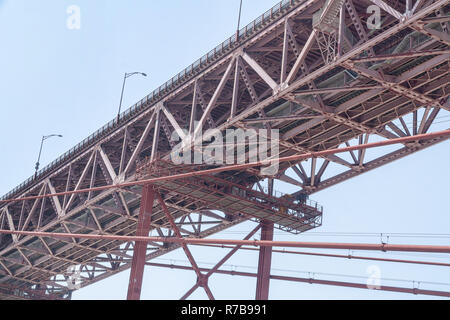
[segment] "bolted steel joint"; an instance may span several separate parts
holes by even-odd
[[[208,283],[208,279],[209,279],[206,275],[202,275],[197,278],[197,285],[204,288],[205,287],[207,287]]]

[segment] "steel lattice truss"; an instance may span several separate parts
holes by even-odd
[[[175,144],[170,138],[174,130],[180,135],[213,128],[223,131],[230,128],[268,128],[280,130],[280,156],[330,149],[341,145],[366,144],[370,139],[381,140],[427,133],[438,116],[450,111],[449,92],[450,68],[449,0],[398,1],[389,5],[382,1],[322,0],[293,0],[284,2],[241,32],[239,38],[183,75],[169,87],[140,105],[139,109],[123,118],[105,133],[98,135],[76,154],[46,171],[20,191],[10,194],[9,198],[50,194],[138,180],[137,164],[145,159],[167,158]],[[0,285],[26,290],[47,288],[46,292],[68,298],[67,267],[81,264],[82,287],[127,269],[131,264],[133,244],[106,240],[55,239],[40,237],[0,235]],[[142,187],[137,186],[96,192],[9,203],[0,207],[0,229],[32,231],[124,235],[136,235]],[[347,157],[334,155],[297,163],[283,163],[277,176],[269,181],[269,191],[261,187],[262,177],[254,170],[233,173],[223,178],[274,198],[273,181],[280,180],[294,185],[304,192],[311,194],[411,154],[447,139],[438,138],[425,142],[409,143],[381,156],[371,157],[364,150],[349,153]],[[205,238],[254,217],[232,211],[219,213],[214,208],[188,195],[182,197],[166,192],[163,200],[165,207],[154,202],[151,230],[160,236],[173,236],[178,232],[183,236]],[[383,9],[381,30],[369,30],[366,25],[367,7],[375,3]],[[150,243],[147,248],[147,261],[179,248],[180,244]],[[173,219],[163,213],[166,206]]]

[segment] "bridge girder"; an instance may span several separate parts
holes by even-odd
[[[7,198],[47,194],[136,180],[136,164],[147,156],[167,158],[174,145],[170,140],[173,130],[182,136],[187,132],[198,132],[213,128],[223,131],[229,128],[259,128],[260,121],[281,132],[280,156],[328,149],[344,144],[365,144],[371,139],[389,139],[426,133],[436,121],[438,115],[449,112],[450,50],[448,40],[448,30],[430,22],[449,9],[449,0],[420,1],[403,16],[397,14],[406,8],[391,8],[389,17],[378,32],[369,32],[355,14],[362,15],[370,1],[344,1],[334,36],[338,46],[324,46],[323,29],[313,28],[312,15],[327,3],[333,4],[337,1],[308,0],[294,1],[258,24],[248,25],[237,42],[230,42],[205,60],[145,99],[129,113],[94,136],[58,163],[46,169],[20,189],[8,194]],[[131,244],[114,241],[79,240],[71,238],[60,240],[0,235],[0,282],[20,288],[39,283],[56,290],[66,286],[67,268],[72,265],[81,265],[81,288],[131,267]],[[0,206],[1,229],[78,233],[94,233],[132,235],[136,233],[141,190],[137,187],[30,201],[20,201]],[[297,192],[314,193],[445,140],[443,138],[415,144],[407,144],[395,150],[370,158],[364,150],[343,156],[330,156],[315,160],[313,165],[302,162],[282,165],[276,179],[293,184],[302,189]],[[164,200],[176,226],[183,236],[206,237],[247,220],[247,218],[227,213],[212,212],[197,199],[170,195]],[[152,215],[152,230],[161,234],[174,235],[174,226],[160,207]],[[146,262],[176,249],[181,246],[154,242],[147,247]],[[237,183],[253,179],[256,188],[263,179],[252,170],[236,173],[234,178]],[[410,39],[413,46],[404,48],[404,38]],[[381,56],[394,47],[392,56]],[[416,33],[423,34],[419,42]],[[406,123],[406,119],[412,123],[412,129]]]

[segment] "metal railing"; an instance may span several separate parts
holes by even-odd
[[[323,206],[321,205],[317,202],[308,198],[308,199],[305,200],[303,204],[309,207],[314,208],[318,211],[323,212]],[[278,190],[274,189],[273,190],[273,197],[278,198],[288,197],[291,195],[288,193],[284,193]],[[260,188],[256,186],[252,190],[259,192],[260,191],[265,194],[269,195],[269,191],[267,187],[263,186],[261,187],[262,191],[258,189]]]
[[[69,159],[80,154],[114,129],[130,120],[138,113],[149,108],[160,100],[170,92],[185,83],[198,73],[203,70],[225,54],[239,45],[248,40],[260,30],[264,26],[277,20],[292,9],[297,5],[307,0],[283,0],[259,17],[240,30],[239,32],[226,40],[179,73],[128,109],[119,115],[119,122],[116,118],[108,123],[38,172],[36,178],[33,176],[28,179],[12,190],[0,198],[2,200],[10,199],[14,195],[24,190],[35,182],[46,176],[57,167],[63,164]]]

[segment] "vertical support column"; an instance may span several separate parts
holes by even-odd
[[[284,31],[284,35],[282,56],[281,74],[280,83],[284,83],[286,79],[287,75],[288,57],[289,47],[288,39],[289,35],[288,36],[289,28],[289,21],[286,17],[285,22]]]
[[[193,138],[193,135],[195,128],[197,114],[196,110],[197,108],[198,96],[198,80],[195,80],[194,86],[193,99],[191,112],[190,121],[189,131],[189,135]]]
[[[345,27],[345,6],[344,3],[341,7],[340,12],[339,26],[338,45],[338,57],[341,57],[343,54],[344,37]]]
[[[260,247],[259,260],[257,279],[256,294],[256,300],[268,300],[269,296],[270,275],[272,255],[272,247]],[[261,221],[261,240],[273,241],[274,227],[273,222],[265,221]]]
[[[140,300],[142,283],[144,271],[147,246],[147,242],[135,242],[128,291],[127,300]],[[143,188],[139,215],[136,236],[148,236],[150,230],[152,210],[155,196],[154,188],[150,185],[143,186]]]
[[[239,89],[240,69],[240,57],[237,57],[236,60],[235,71],[233,89],[232,103],[231,108],[230,115],[230,119],[234,118],[236,113],[238,102]]]
[[[412,9],[412,1],[410,0],[406,0],[406,13],[409,17],[410,15],[410,13]]]

